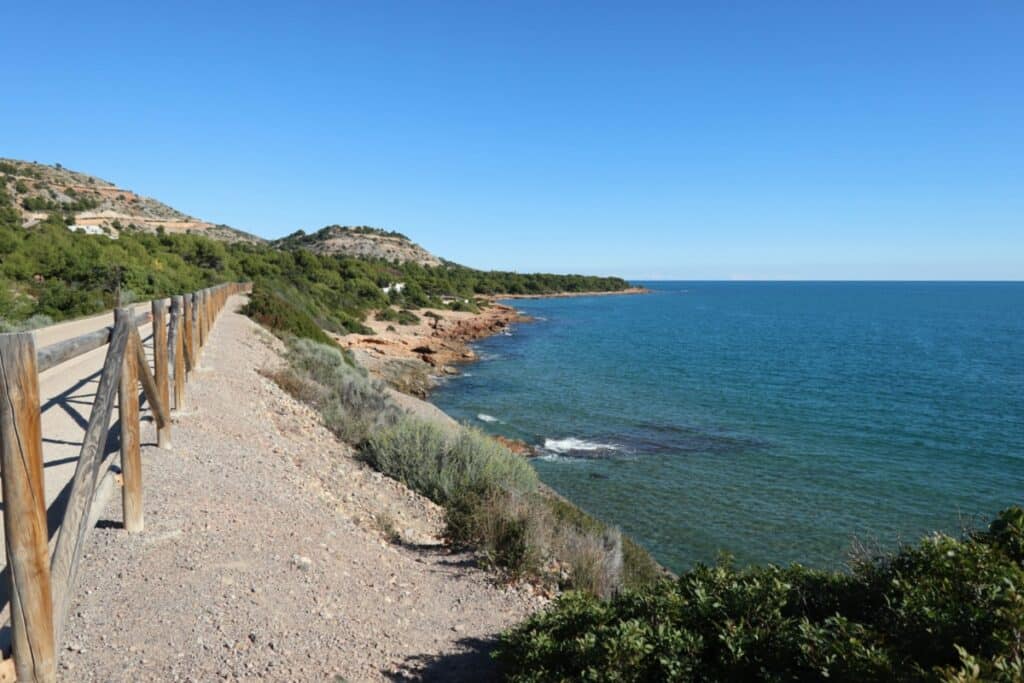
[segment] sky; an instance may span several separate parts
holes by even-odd
[[[10,3],[4,8],[0,60],[0,155],[55,164],[91,173],[210,221],[221,222],[270,238],[331,224],[376,226],[401,231],[441,256],[473,267],[620,275],[634,279],[1024,279],[1024,2],[489,2],[242,2],[108,3]]]

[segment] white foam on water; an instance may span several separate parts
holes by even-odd
[[[572,437],[561,439],[545,439],[544,446],[544,450],[557,454],[562,454],[574,452],[615,451],[620,449],[614,445],[588,441]]]
[[[477,415],[477,419],[484,422],[489,423],[494,423],[500,421],[495,417],[487,414],[481,413]]]

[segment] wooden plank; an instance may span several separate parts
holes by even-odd
[[[168,349],[166,306],[164,300],[152,300],[153,324],[153,343],[154,377],[160,398],[160,404],[165,410],[169,410],[170,403]],[[171,421],[167,418],[162,426],[158,427],[157,435],[158,447],[166,449],[171,448]]]
[[[62,524],[58,533],[51,566],[54,618],[54,641],[59,646],[85,538],[88,533],[88,518],[94,497],[97,477],[105,446],[116,393],[131,331],[135,329],[130,323],[125,309],[121,309],[116,318],[114,330],[100,377],[96,395],[73,478]]]
[[[55,681],[56,661],[43,469],[41,420],[35,346],[32,333],[0,335],[0,476],[2,484],[7,563],[10,575],[12,650],[17,677],[24,681]]]
[[[102,347],[108,343],[113,330],[113,325],[66,340],[61,341],[38,350],[37,355],[37,371],[41,373],[81,355]],[[151,319],[151,314],[147,312],[136,317],[136,325],[143,325]]]
[[[184,296],[174,296],[171,303],[171,319],[169,345],[171,352],[171,362],[173,369],[173,380],[174,410],[179,411],[185,407],[185,367],[182,311],[184,304]]]
[[[169,415],[166,411],[166,407],[162,402],[155,379],[149,371],[149,366],[145,354],[144,348],[136,328],[133,327],[128,331],[133,340],[134,354],[136,358],[138,375],[155,421],[157,425],[158,431],[170,420]]]
[[[135,354],[130,351],[124,354],[119,387],[119,415],[121,443],[120,448],[122,476],[123,480],[122,493],[123,522],[125,530],[131,532],[140,532],[144,529],[142,499],[142,469],[140,449],[138,370]],[[129,346],[135,343],[134,338],[129,340]]]

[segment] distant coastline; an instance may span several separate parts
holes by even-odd
[[[512,294],[492,295],[486,298],[493,301],[523,299],[545,299],[602,296],[633,295],[649,294],[653,291],[644,287],[631,287],[623,290],[613,291],[564,292],[541,294]]]

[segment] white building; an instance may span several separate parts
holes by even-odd
[[[76,224],[68,226],[69,231],[82,232],[91,235],[107,235],[100,226],[90,225],[81,225]]]
[[[391,284],[381,289],[385,294],[389,294],[393,291],[400,293],[404,290],[405,286],[404,282],[397,283]]]

